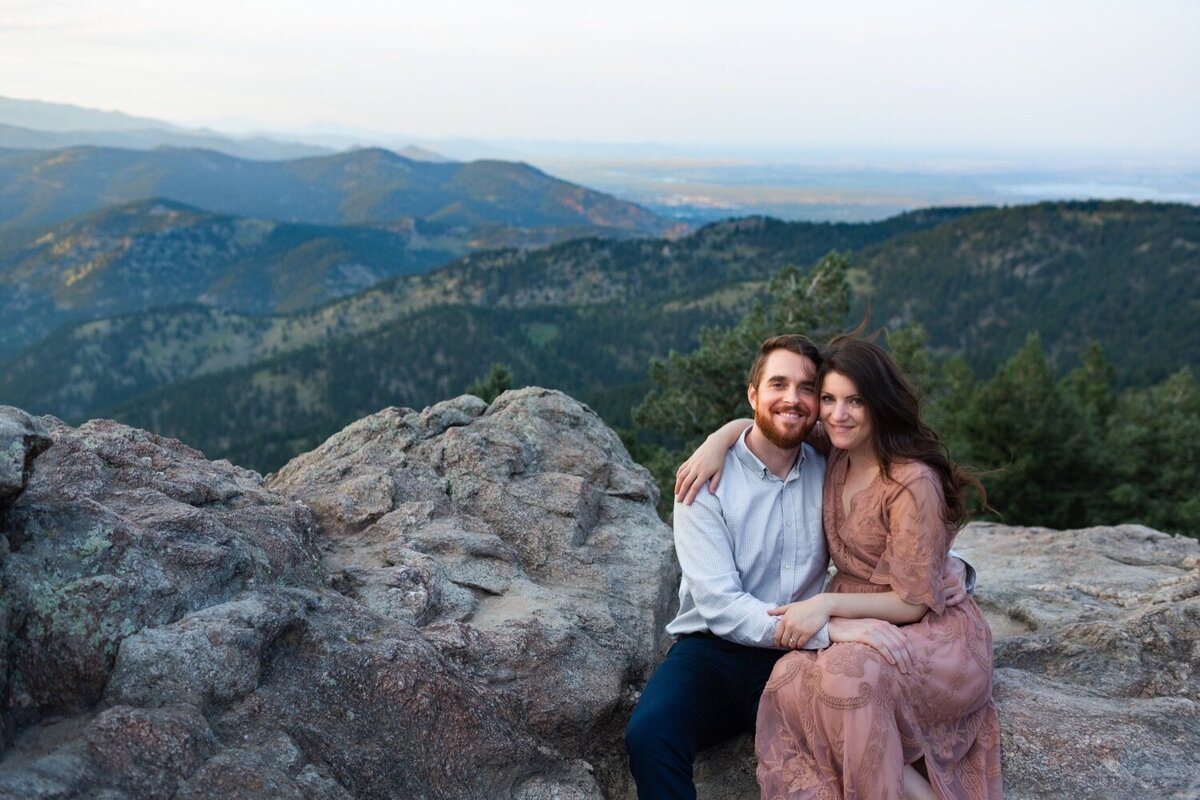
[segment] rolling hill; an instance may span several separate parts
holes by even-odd
[[[39,339],[66,322],[94,319],[170,305],[201,303],[250,314],[292,312],[356,293],[389,277],[426,271],[461,254],[465,247],[458,239],[419,234],[417,225],[403,232],[363,227],[292,224],[211,213],[166,200],[154,199],[101,210],[52,228],[28,245],[0,254],[0,318],[5,320],[0,358]]]
[[[603,291],[589,284],[579,258],[558,260],[569,279],[538,293],[547,277],[531,269],[519,274],[531,280],[506,286],[517,270],[480,270],[460,287],[455,303],[431,304],[363,334],[333,338],[237,368],[163,387],[111,410],[112,415],[160,430],[266,471],[361,415],[390,403],[419,407],[459,392],[493,362],[509,363],[519,382],[558,387],[592,404],[611,425],[630,426],[629,411],[647,390],[647,359],[692,346],[701,326],[732,323],[763,287],[738,258],[722,284],[715,275],[655,283],[647,278],[664,270],[613,269],[621,260],[609,249],[607,274],[624,275]],[[920,320],[929,328],[935,350],[964,355],[983,377],[1016,352],[1028,332],[1037,330],[1062,371],[1072,368],[1087,340],[1100,342],[1122,385],[1144,385],[1162,380],[1182,365],[1200,366],[1200,335],[1194,323],[1200,300],[1200,208],[1126,203],[1086,203],[985,210],[863,249],[856,280],[879,300],[875,323]],[[957,242],[957,268],[948,272],[973,277],[955,284],[934,270],[948,242]],[[709,232],[708,246],[746,246],[732,222]],[[752,222],[740,234],[751,240],[773,226]],[[752,260],[766,275],[779,264],[769,257]],[[964,322],[961,331],[945,321],[956,316]]]
[[[1036,329],[1061,370],[1069,368],[1086,339],[1099,340],[1125,386],[1158,381],[1182,365],[1200,366],[1200,343],[1193,320],[1200,301],[1200,209],[1188,206],[1115,202],[1046,204],[1000,209],[950,209],[922,212],[864,225],[789,223],[757,218],[716,223],[680,240],[574,241],[538,251],[504,251],[472,254],[427,274],[403,276],[307,312],[257,318],[193,306],[144,312],[66,328],[2,366],[0,397],[17,405],[76,418],[101,413],[179,437],[207,451],[265,471],[359,415],[389,404],[421,406],[456,392],[498,360],[512,365],[518,381],[562,388],[591,403],[613,424],[628,424],[628,410],[645,392],[647,359],[692,346],[701,326],[730,323],[761,293],[764,280],[786,264],[808,264],[830,249],[855,251],[855,282],[863,307],[869,302],[874,323],[924,322],[936,351],[962,353],[983,375],[1012,354],[1028,332]]]

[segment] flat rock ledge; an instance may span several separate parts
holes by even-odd
[[[1065,531],[975,523],[961,531],[955,545],[980,571],[976,596],[993,630],[996,671],[993,687],[1000,712],[1005,796],[1010,800],[1166,798],[1200,799],[1200,778],[1196,754],[1200,752],[1200,541],[1169,535],[1136,524]],[[697,780],[703,800],[751,800],[758,797],[752,742],[747,737],[704,753],[697,767]]]
[[[655,517],[656,487],[592,410],[560,393],[533,388],[506,393],[490,405],[468,395],[418,411],[392,408],[359,420],[268,478],[204,456],[178,442],[101,419],[76,427],[0,406],[0,798],[605,798],[632,797],[620,735],[639,691],[665,649],[662,627],[673,611],[678,578],[669,528]],[[975,524],[964,530],[956,544],[981,570],[978,598],[994,630],[1008,798],[1200,798],[1194,755],[1200,751],[1200,543],[1134,525],[1071,531]],[[704,753],[696,769],[702,799],[756,798],[749,738]]]

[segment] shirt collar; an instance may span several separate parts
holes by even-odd
[[[733,447],[733,453],[747,469],[765,479],[771,479],[780,480],[750,449],[746,443],[746,439],[752,427],[748,429],[738,438]],[[799,477],[803,465],[806,459],[806,447],[803,443],[799,450],[797,458],[784,482],[792,480]]]

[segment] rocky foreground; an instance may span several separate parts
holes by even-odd
[[[419,412],[390,408],[358,421],[267,479],[149,433],[102,420],[75,427],[0,407],[0,798],[621,798],[629,795],[620,735],[638,692],[663,650],[662,627],[674,609],[677,576],[669,529],[654,516],[657,489],[593,412],[563,394],[533,388],[505,394],[490,406],[464,396]],[[1008,798],[1200,798],[1195,757],[1200,748],[1200,543],[1132,525],[1067,532],[973,524],[956,543],[981,569],[978,597],[993,623]],[[743,740],[707,754],[699,768],[702,798],[756,798],[752,756]]]

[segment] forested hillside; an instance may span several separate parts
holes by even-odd
[[[0,374],[0,395],[19,405],[76,420],[97,414],[155,388],[311,347],[328,347],[332,341],[351,341],[389,325],[403,326],[406,316],[434,306],[468,306],[516,310],[549,306],[615,308],[624,303],[639,309],[698,309],[692,331],[744,311],[764,280],[787,263],[807,264],[831,249],[855,250],[903,232],[930,227],[970,212],[960,209],[919,212],[868,225],[788,223],[758,218],[714,224],[680,240],[580,240],[537,251],[510,250],[469,256],[431,273],[393,279],[361,293],[307,312],[277,317],[253,317],[194,307],[157,309],[62,329],[14,358]],[[393,402],[420,405],[440,398],[432,390],[396,398]],[[674,345],[665,339],[641,352],[638,370],[644,372],[646,360]],[[437,358],[436,342],[434,351],[413,351],[414,357]],[[653,313],[646,322],[652,335],[656,323]]]
[[[872,278],[858,307],[869,302],[875,322],[892,324],[916,320],[926,325],[936,354],[962,353],[978,372],[989,374],[1022,346],[1029,331],[1039,331],[1052,364],[1065,369],[1091,341],[1098,342],[1116,367],[1121,385],[1142,385],[1161,380],[1183,364],[1196,365],[1200,357],[1200,209],[1195,206],[1123,202],[1046,204],[987,210],[934,229],[900,236],[863,252],[857,261]]]
[[[844,321],[851,326],[870,305],[873,324],[923,323],[934,355],[960,354],[979,379],[988,377],[1036,331],[1049,357],[1048,369],[1059,376],[1074,367],[1086,342],[1099,342],[1120,386],[1156,384],[1183,366],[1200,364],[1200,346],[1193,321],[1200,298],[1200,208],[1119,202],[1046,204],[1002,209],[928,211],[865,225],[803,224],[751,218],[715,224],[680,240],[579,240],[541,250],[473,254],[428,274],[401,277],[308,312],[270,317],[236,315],[195,307],[156,310],[67,328],[8,362],[0,378],[0,396],[15,404],[72,418],[104,414],[185,439],[207,451],[265,471],[360,415],[390,404],[419,407],[460,391],[497,361],[511,366],[515,383],[559,387],[596,406],[611,424],[628,427],[630,409],[646,393],[649,358],[692,348],[702,326],[732,323],[763,295],[766,280],[788,263],[805,268],[830,249],[850,252],[854,307]]]
[[[198,303],[254,314],[297,311],[361,291],[391,276],[423,272],[459,256],[465,248],[456,238],[413,226],[397,231],[366,227],[295,224],[214,214],[160,198],[100,210],[50,229],[26,245],[0,253],[0,317],[6,321],[0,357],[38,340],[63,323],[100,318],[177,304]]]

